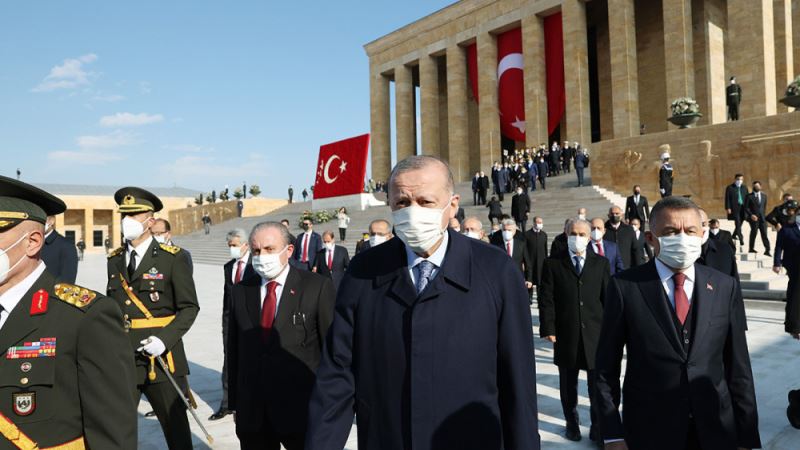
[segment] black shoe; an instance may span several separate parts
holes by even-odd
[[[567,427],[565,435],[566,439],[577,442],[581,440],[582,438],[580,430],[578,427],[568,426]]]
[[[772,256],[769,250],[768,250],[764,252],[764,255],[770,257]]]
[[[794,391],[789,391],[788,395],[789,405],[786,412],[788,419],[791,425],[795,428],[800,429],[800,390],[792,390]]]
[[[757,253],[757,251],[753,249],[751,249],[747,252],[750,253]]]
[[[210,416],[208,420],[213,421],[219,420],[232,413],[233,412],[227,409],[221,409],[216,412]]]
[[[150,411],[146,413],[145,416],[147,418],[155,417],[156,415],[154,411]]]

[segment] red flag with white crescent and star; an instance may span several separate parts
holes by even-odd
[[[369,145],[369,134],[362,135],[321,146],[316,171],[315,183],[313,193],[315,199],[343,196],[363,193]]]
[[[522,39],[521,28],[516,28],[497,35],[497,56],[498,64],[497,71],[498,93],[498,101],[501,129],[503,135],[516,141],[525,141],[525,120]]]

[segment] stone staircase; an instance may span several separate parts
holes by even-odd
[[[529,229],[534,215],[543,217],[544,227],[550,240],[562,231],[564,221],[569,217],[575,216],[579,207],[586,207],[588,217],[606,216],[611,203],[596,190],[589,186],[577,187],[577,179],[574,172],[547,179],[547,190],[538,189],[531,193],[532,207],[533,211],[528,224]],[[262,221],[278,221],[285,218],[291,222],[291,233],[298,235],[301,231],[298,226],[299,218],[303,211],[311,208],[311,202],[302,202],[284,206],[264,216],[229,220],[220,224],[213,225],[208,236],[202,230],[173,238],[176,244],[189,250],[196,264],[206,264],[223,265],[229,258],[225,238],[228,231],[234,228],[242,228],[249,232],[254,225]],[[356,242],[367,229],[370,221],[381,218],[391,221],[391,213],[388,205],[360,211],[350,211],[351,222],[348,231],[347,242],[343,244],[352,256],[355,251]],[[487,207],[481,205],[474,206],[470,183],[459,183],[455,189],[461,197],[461,204],[467,217],[476,216],[483,222],[485,231],[490,230]],[[326,230],[333,230],[338,241],[338,232],[336,219],[326,223],[315,225],[315,231],[321,233]],[[510,214],[511,194],[504,197],[503,212]],[[591,174],[588,168],[585,172],[586,183],[591,185]],[[385,200],[382,194],[375,194],[379,200]]]

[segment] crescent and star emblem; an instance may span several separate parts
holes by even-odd
[[[523,55],[520,53],[514,53],[504,56],[498,64],[497,75],[498,85],[502,76],[507,70],[515,69],[524,70]],[[511,122],[511,126],[518,129],[521,133],[525,134],[525,121],[515,117],[515,121]]]
[[[345,172],[347,163],[341,159],[338,155],[335,154],[330,156],[330,157],[324,165],[323,174],[324,179],[327,184],[331,184],[335,182],[339,175]],[[341,161],[339,168],[339,174],[332,178],[331,178],[329,174],[329,170],[333,161],[337,159]]]

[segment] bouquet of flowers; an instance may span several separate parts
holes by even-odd
[[[695,100],[689,97],[682,97],[677,99],[672,102],[671,107],[672,116],[695,115],[699,115],[699,106]]]
[[[335,216],[335,212],[330,212],[326,210],[320,210],[315,214],[314,218],[314,222],[317,223],[324,223],[329,221]]]
[[[786,92],[786,97],[800,96],[800,76],[799,76],[793,80],[787,87]]]

